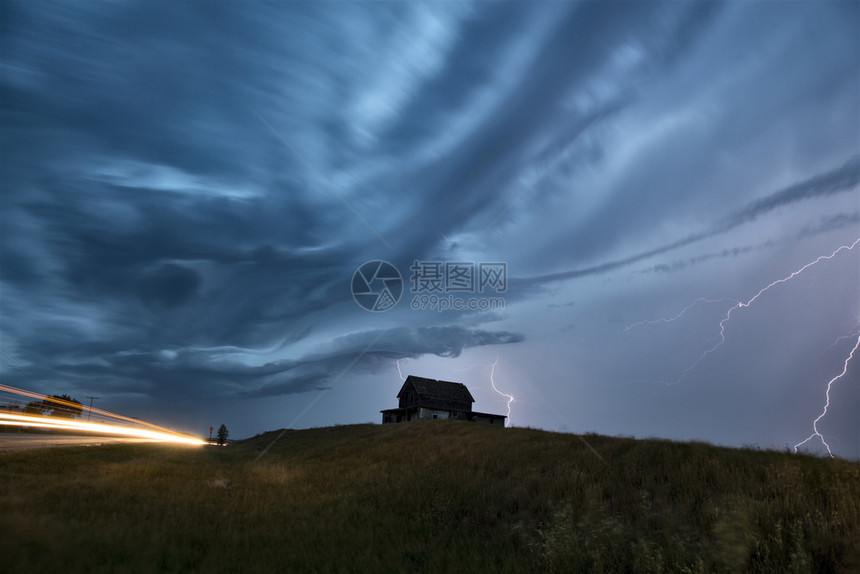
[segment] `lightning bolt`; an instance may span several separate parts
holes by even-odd
[[[494,391],[500,395],[507,398],[507,419],[506,426],[510,426],[511,405],[514,400],[514,396],[506,393],[504,393],[497,388],[494,379],[495,370],[499,360],[498,354],[496,358],[492,365],[490,375],[490,379],[491,385]]]
[[[633,329],[639,326],[651,325],[663,323],[670,323],[676,321],[693,308],[700,304],[707,303],[714,303],[728,301],[738,304],[739,300],[723,297],[725,298],[711,299],[699,298],[685,308],[676,315],[670,318],[664,318],[653,320],[646,320],[633,323],[625,327],[625,332],[629,332]]]
[[[849,363],[853,358],[854,354],[860,346],[860,335],[857,340],[849,355],[844,362],[842,372],[831,379],[828,383],[826,389],[826,401],[823,409],[821,413],[813,422],[813,433],[803,441],[794,446],[794,452],[797,453],[800,446],[804,445],[815,437],[818,437],[827,450],[831,458],[833,458],[833,454],[829,445],[819,431],[817,426],[818,422],[826,416],[830,403],[830,392],[834,383],[841,378],[846,375]]]
[[[707,350],[672,383],[666,383],[670,385],[678,383],[690,372],[696,368],[706,357],[717,350],[726,340],[726,324],[731,320],[733,312],[749,307],[772,288],[793,279],[811,267],[823,261],[832,259],[837,256],[840,252],[853,250],[860,242],[860,237],[852,243],[840,246],[828,255],[823,255],[797,269],[787,276],[772,282],[758,291],[753,297],[746,301],[740,301],[729,299],[710,300],[701,298],[686,307],[679,313],[671,318],[648,321],[641,321],[630,325],[624,330],[628,332],[637,326],[671,322],[677,320],[698,304],[725,300],[736,302],[726,313],[725,317],[719,322],[719,340],[714,346]],[[824,410],[812,421],[813,433],[793,447],[796,454],[800,447],[817,437],[825,447],[829,455],[833,457],[832,449],[818,429],[818,423],[827,415],[831,399],[830,392],[834,384],[847,374],[849,364],[860,346],[860,334],[856,331],[850,335],[839,337],[831,347],[837,344],[844,339],[857,337],[857,340],[845,361],[841,372],[828,381],[826,388]]]
[[[860,327],[860,323],[858,323],[849,335],[844,335],[837,337],[834,341],[828,348],[824,350],[819,353],[819,357],[834,347],[838,345],[844,340],[848,339],[852,339],[856,336],[860,335],[860,330],[857,328]]]
[[[842,245],[830,254],[820,256],[813,261],[805,265],[783,278],[774,281],[757,292],[752,298],[745,302],[738,302],[728,310],[725,317],[720,321],[719,326],[720,327],[719,340],[714,346],[707,350],[672,383],[667,383],[671,385],[676,384],[682,380],[687,374],[693,370],[709,355],[718,349],[725,342],[726,338],[725,333],[726,325],[731,319],[733,312],[750,306],[765,293],[772,288],[778,285],[789,281],[805,271],[806,270],[822,261],[831,259],[844,250],[852,250],[860,241],[860,237],[850,245]],[[692,307],[695,303],[687,307]],[[682,315],[686,310],[678,315]]]
[[[399,359],[396,361],[396,365],[400,379],[405,381],[405,377],[403,375],[401,370],[400,361],[404,359]]]

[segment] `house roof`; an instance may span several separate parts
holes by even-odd
[[[437,380],[409,375],[397,396],[399,398],[407,386],[413,385],[419,396],[424,396],[456,401],[460,401],[472,403],[475,402],[467,387],[461,383]]]

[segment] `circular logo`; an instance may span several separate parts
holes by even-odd
[[[364,309],[375,312],[385,311],[395,306],[400,299],[403,291],[403,280],[398,270],[389,262],[378,260],[374,260],[365,263],[358,268],[353,275],[351,287],[352,294],[356,302]]]

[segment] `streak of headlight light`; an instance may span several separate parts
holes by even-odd
[[[69,420],[60,420],[50,417],[30,415],[20,415],[5,413],[0,413],[0,425],[79,430],[89,431],[106,434],[151,439],[156,441],[198,445],[206,444],[206,441],[197,438],[168,431],[164,432],[113,425]]]
[[[98,414],[108,418],[126,421],[138,425],[142,425],[169,434],[173,431],[145,421],[113,413],[96,408],[84,407],[80,404],[53,397],[49,397],[42,394],[0,384],[0,392],[5,392],[25,396],[66,406],[72,407],[76,409],[81,408],[90,412]]]

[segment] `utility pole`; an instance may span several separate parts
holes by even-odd
[[[89,396],[85,397],[90,399],[89,409],[87,422],[91,421],[90,420],[91,415],[92,411],[92,406],[93,400],[97,399],[100,397]]]

